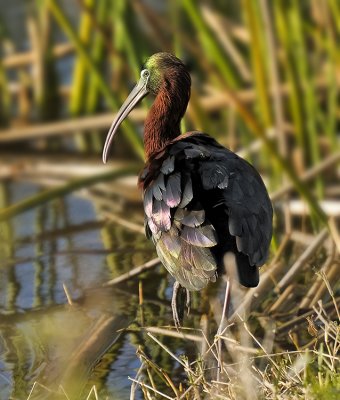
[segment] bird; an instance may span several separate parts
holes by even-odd
[[[146,237],[152,240],[162,263],[175,280],[171,303],[174,323],[176,327],[181,327],[177,306],[177,298],[179,291],[185,289],[188,308],[190,303],[190,292],[204,289],[210,282],[214,282],[223,269],[224,257],[227,252],[234,255],[239,283],[245,287],[256,287],[259,282],[259,267],[264,264],[268,256],[272,233],[273,208],[268,193],[261,177],[257,171],[251,164],[220,144],[212,137],[202,131],[191,131],[181,135],[181,121],[186,111],[190,97],[191,87],[191,79],[188,69],[180,59],[170,53],[158,52],[149,57],[142,66],[139,80],[116,115],[107,135],[103,149],[103,162],[106,164],[114,136],[120,125],[134,107],[148,94],[153,95],[154,101],[145,119],[143,139],[146,163],[138,178],[138,185],[142,192],[145,218],[145,229]]]

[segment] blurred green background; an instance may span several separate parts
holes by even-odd
[[[271,260],[279,253],[287,269],[329,222],[329,238],[335,247],[334,260],[338,255],[340,244],[337,222],[340,214],[339,160],[340,92],[340,2],[336,0],[155,1],[151,0],[0,0],[0,309],[1,313],[0,398],[26,398],[35,380],[58,391],[57,382],[67,387],[76,367],[64,378],[64,365],[86,351],[85,325],[89,338],[101,331],[105,337],[103,349],[91,349],[86,371],[77,372],[89,387],[93,383],[103,395],[126,397],[131,383],[121,375],[134,375],[139,364],[134,352],[139,345],[146,345],[142,333],[118,335],[112,333],[134,321],[138,309],[138,281],[129,282],[121,289],[97,291],[93,288],[155,257],[153,246],[143,237],[143,218],[140,196],[134,184],[143,161],[142,133],[143,121],[153,99],[147,98],[125,121],[115,139],[109,165],[102,166],[101,153],[106,134],[114,115],[135,83],[144,60],[157,51],[173,52],[188,65],[192,76],[192,96],[183,124],[183,130],[201,130],[215,137],[223,144],[252,162],[261,173],[271,194],[276,214]],[[148,325],[169,324],[169,276],[161,268],[141,276],[147,299],[145,306]],[[322,247],[314,264],[319,269],[329,254]],[[70,310],[67,305],[67,291],[83,308]],[[169,344],[190,353],[192,347],[168,338]],[[339,268],[338,263],[327,278],[336,285]],[[147,342],[156,360],[161,360],[161,349],[157,350]],[[301,283],[310,283],[316,277],[311,270]],[[163,354],[162,366],[171,368],[172,361]],[[314,302],[329,295],[321,290]],[[70,351],[62,351],[67,336]],[[293,311],[295,305],[289,303],[284,312]],[[103,360],[93,374],[93,367],[99,359]],[[49,367],[54,361],[58,365],[52,373]],[[75,350],[81,336],[82,350]],[[199,314],[191,318],[199,324]],[[111,334],[104,330],[108,323]]]

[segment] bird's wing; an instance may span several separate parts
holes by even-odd
[[[142,172],[139,179],[143,191],[146,233],[155,243],[158,255],[168,270],[181,285],[191,290],[199,290],[216,277],[217,262],[212,248],[217,247],[219,240],[218,224],[212,221],[215,207],[220,212],[226,213],[221,220],[227,221],[230,234],[236,238],[237,249],[248,256],[250,265],[262,265],[267,255],[271,233],[271,205],[262,181],[255,169],[248,163],[220,145],[208,135],[195,134],[179,138],[161,151],[155,154]]]
[[[211,152],[210,156],[199,162],[198,173],[200,177],[203,191],[209,193],[207,198],[210,209],[219,209],[219,213],[226,212],[228,219],[228,229],[230,236],[235,237],[237,250],[248,256],[250,266],[262,266],[268,257],[269,246],[272,236],[272,220],[273,212],[271,202],[264,184],[259,174],[252,165],[232,152],[222,147],[210,146]]]

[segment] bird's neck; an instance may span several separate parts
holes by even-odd
[[[164,147],[168,143],[180,135],[180,123],[188,104],[190,93],[188,93],[181,95],[176,88],[169,86],[159,91],[151,108],[147,116],[144,127],[144,144],[146,159],[149,159],[151,155]]]

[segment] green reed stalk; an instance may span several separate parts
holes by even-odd
[[[328,86],[327,95],[326,118],[325,127],[329,142],[333,151],[339,148],[337,134],[337,118],[338,100],[340,93],[339,85],[337,83],[337,66],[340,65],[340,58],[339,43],[337,42],[337,38],[334,34],[332,28],[328,25],[326,36],[326,44],[327,54],[329,59],[327,67],[327,74],[326,72]],[[330,9],[328,9],[329,23],[330,21]]]
[[[8,89],[8,85],[6,73],[3,67],[1,60],[0,61],[0,126],[6,126],[9,120],[10,103],[11,103]]]
[[[119,59],[118,66],[119,72],[126,74],[125,68],[127,64],[134,75],[134,79],[137,80],[140,78],[140,70],[142,62],[139,55],[140,51],[138,47],[138,32],[135,31],[135,26],[136,21],[129,4],[123,0],[116,0],[112,6],[111,13],[111,22],[114,28],[113,36],[114,46],[120,54],[126,55],[127,61],[122,62],[122,58]],[[124,98],[126,95],[124,92]]]
[[[127,1],[123,1],[124,5],[123,15],[124,15],[122,34],[123,32],[123,38],[122,42],[124,47],[127,55],[128,63],[133,72],[137,81],[140,77],[140,71],[141,65],[144,60],[139,59],[138,55],[140,54],[136,38],[138,36],[138,32],[135,31],[135,27],[136,21],[130,5]]]
[[[42,261],[40,258],[44,251],[44,246],[43,241],[37,240],[34,245],[35,249],[34,273],[34,291],[33,302],[32,307],[39,307],[44,304],[41,289],[43,282],[43,276],[44,266]],[[45,233],[47,228],[46,226],[48,219],[48,207],[44,206],[37,210],[35,217],[35,235],[41,235]]]
[[[9,120],[11,101],[8,85],[7,75],[1,57],[0,60],[0,126],[5,126],[8,124]],[[0,45],[3,41],[7,35],[6,36],[5,27],[0,19]],[[0,51],[4,50],[0,47]]]
[[[85,188],[97,183],[116,179],[125,176],[136,174],[137,168],[134,164],[133,166],[119,169],[117,170],[110,170],[103,173],[97,174],[87,177],[73,180],[64,185],[58,187],[45,190],[39,193],[0,210],[0,221],[4,221],[28,210],[46,203],[51,200],[65,195],[82,188]]]
[[[14,243],[13,226],[11,221],[0,222],[0,259],[13,258],[15,250],[14,249]],[[2,181],[0,184],[0,210],[8,206],[10,202],[9,193],[9,186],[7,182]]]
[[[286,11],[285,9],[286,3],[279,0],[273,3],[277,30],[279,39],[281,44],[283,72],[289,88],[288,100],[292,121],[294,125],[294,132],[297,138],[297,142],[301,149],[301,153],[303,154],[306,145],[305,140],[303,124],[303,117],[301,105],[301,98],[298,87],[297,78],[291,61],[291,51],[294,44],[290,39],[289,28],[286,18]]]
[[[236,89],[239,85],[239,80],[228,61],[228,59],[219,45],[213,34],[212,34],[204,20],[196,4],[193,0],[184,0],[182,4],[189,18],[196,29],[200,41],[203,49],[202,54],[207,58],[209,62],[216,66],[221,75],[231,89]]]
[[[328,2],[327,3],[330,9],[330,11],[333,16],[334,24],[336,28],[338,34],[340,34],[340,5],[338,0],[328,0]]]
[[[91,113],[95,112],[98,105],[99,97],[99,93],[97,83],[95,77],[92,73],[89,77],[89,89],[86,94],[86,102],[85,109],[87,113]],[[103,61],[103,56],[105,43],[104,42],[103,34],[97,30],[94,33],[91,52],[91,57],[94,62],[97,66],[99,69]],[[103,27],[107,19],[107,15],[108,1],[106,0],[97,3],[96,16],[96,20],[99,25]]]
[[[124,65],[122,57],[124,53],[124,43],[123,45],[124,37],[124,2],[119,0],[111,3],[110,14],[110,23],[112,26],[112,40],[116,53],[112,55],[112,65],[114,65],[113,71],[114,79],[114,83],[116,86],[115,78],[122,73],[124,69]]]
[[[39,118],[43,120],[51,120],[59,117],[59,105],[60,99],[58,91],[58,79],[55,67],[55,60],[52,53],[51,30],[51,16],[45,0],[37,0],[32,6],[31,12],[27,19],[28,30],[31,47],[31,51],[34,56],[34,65],[35,73],[33,81],[29,83],[33,86],[35,104]],[[46,147],[53,147],[53,141],[49,141]]]
[[[69,103],[69,107],[71,116],[80,116],[84,110],[86,95],[88,93],[89,85],[87,77],[87,65],[83,58],[78,56],[75,61],[73,72],[72,84]],[[93,26],[90,11],[92,14],[95,10],[95,0],[84,0],[84,6],[86,10],[82,12],[79,28],[78,36],[85,49],[89,52],[93,30]],[[90,150],[87,135],[86,136],[79,132],[75,137],[77,149],[83,152],[87,152]],[[94,62],[96,61],[92,58]],[[92,77],[91,73],[90,77]]]
[[[272,117],[272,102],[268,94],[269,79],[266,77],[270,75],[267,67],[270,63],[268,58],[273,56],[266,46],[262,17],[260,9],[259,1],[247,0],[242,0],[242,9],[246,26],[248,29],[250,40],[249,45],[250,61],[252,69],[252,73],[257,101],[253,105],[258,120],[261,121],[261,126],[265,133],[270,128],[272,128],[274,123]],[[273,172],[271,179],[271,183],[278,182],[281,178],[282,173],[279,164],[271,163],[269,155],[266,148],[260,154],[261,163],[268,168],[268,163]]]
[[[337,119],[337,107],[339,92],[339,86],[337,83],[337,66],[340,65],[340,53],[337,41],[338,37],[336,32],[334,29],[336,23],[333,19],[331,13],[332,10],[329,7],[329,3],[327,3],[328,7],[323,6],[323,16],[320,27],[315,27],[310,24],[306,28],[318,47],[318,51],[320,52],[320,58],[324,59],[325,64],[323,68],[322,74],[325,78],[326,88],[326,106],[323,108],[318,106],[318,123],[322,130],[325,130],[331,148],[334,150],[338,148],[336,127]]]
[[[173,1],[170,5],[170,15],[172,31],[172,45],[173,51],[176,56],[180,58],[182,57],[182,51],[183,49],[181,39],[181,3],[177,1]],[[181,128],[182,132],[186,132],[186,118],[183,118],[181,122]]]
[[[289,12],[291,40],[295,44],[292,47],[293,54],[298,77],[302,87],[304,95],[302,97],[301,101],[303,105],[305,114],[306,127],[308,134],[309,153],[311,161],[313,165],[317,164],[320,160],[317,121],[318,109],[315,88],[315,78],[312,74],[308,64],[309,58],[306,47],[306,36],[303,27],[303,22],[300,10],[300,3],[296,0],[292,0]],[[323,185],[322,180],[320,177],[316,179],[316,185],[317,195],[320,199],[323,194]]]
[[[56,0],[48,0],[48,4],[51,11],[57,22],[74,45],[79,57],[81,57],[85,63],[89,72],[93,74],[97,82],[97,84],[109,107],[113,110],[117,110],[119,106],[115,98],[112,94],[102,74],[91,58],[69,22],[59,6]],[[142,159],[144,159],[144,152],[141,139],[140,138],[129,121],[125,121],[122,128],[134,151]]]
[[[104,225],[100,232],[101,232],[101,239],[103,243],[104,248],[108,250],[111,250],[120,246],[121,246],[121,242],[119,240],[118,242],[114,239],[112,226]],[[106,263],[108,267],[109,271],[113,271],[113,274],[117,274],[118,268],[120,264],[119,262],[120,258],[119,253],[118,253],[114,251],[110,251],[110,252],[106,257]],[[116,228],[115,226],[114,231]]]
[[[243,0],[243,7],[245,15],[245,19],[248,25],[251,40],[250,45],[251,60],[253,69],[256,90],[259,102],[259,114],[265,128],[272,127],[271,102],[269,99],[267,88],[268,87],[267,74],[265,62],[265,52],[263,47],[264,39],[262,33],[263,29],[261,26],[262,22],[258,10],[258,1],[254,2],[253,0]]]
[[[85,98],[85,110],[86,114],[93,114],[97,110],[100,99],[100,91],[95,76],[91,74],[88,80],[88,89]],[[105,41],[102,32],[96,30],[92,41],[91,52],[91,56],[98,69],[102,69],[105,55],[104,51],[105,47]],[[96,12],[96,21],[100,26],[104,26],[108,19],[108,15],[107,11],[109,4],[107,0],[103,0],[97,3]],[[102,149],[102,142],[98,131],[93,131],[89,137],[91,148],[96,153],[100,153]]]
[[[111,15],[111,23],[114,28],[113,37],[114,47],[121,56],[119,58],[115,56],[113,64],[114,66],[113,76],[119,92],[119,98],[122,103],[125,99],[127,95],[126,90],[129,86],[121,87],[120,83],[122,77],[126,80],[130,78],[130,70],[132,73],[134,78],[131,82],[132,84],[139,80],[140,76],[140,70],[143,60],[141,56],[140,36],[140,32],[136,31],[135,25],[136,21],[133,13],[130,4],[124,0],[117,0],[112,4]],[[149,101],[144,101],[141,106],[145,108],[148,106]],[[127,65],[129,66],[129,71],[125,70]]]
[[[69,104],[71,115],[79,115],[82,110],[84,102],[84,94],[86,93],[87,71],[87,66],[85,60],[81,57],[77,57],[74,67],[73,74],[72,84],[70,96],[70,104]],[[84,6],[86,7],[86,11],[83,11],[81,16],[78,37],[84,47],[88,51],[93,31],[93,27],[91,19],[90,11],[94,13],[95,7],[94,9],[95,1],[93,0],[84,0]]]

